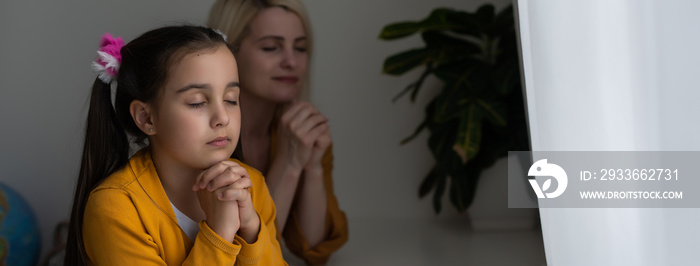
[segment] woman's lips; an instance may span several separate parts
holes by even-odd
[[[229,138],[225,137],[219,137],[207,143],[208,144],[217,147],[222,147],[226,146],[229,142]]]
[[[294,76],[280,76],[276,77],[273,77],[273,80],[289,84],[294,84],[298,82],[298,78]]]

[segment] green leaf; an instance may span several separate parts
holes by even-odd
[[[465,68],[461,68],[461,64],[447,64],[436,67],[434,71],[435,76],[439,79],[444,83],[445,83],[445,87],[452,86],[465,75],[470,74],[467,71],[473,70],[473,67]]]
[[[479,47],[473,42],[462,39],[449,36],[441,32],[435,31],[429,31],[421,33],[421,38],[428,48],[440,49],[451,48],[462,48],[458,52],[462,54],[467,53],[467,54],[477,52],[479,51]]]
[[[474,98],[473,96],[469,96],[471,92],[464,90],[473,88],[467,82],[474,79],[481,80],[478,75],[473,75],[471,71],[478,70],[478,68],[472,67],[465,69],[461,69],[452,67],[450,71],[440,70],[440,74],[438,74],[438,70],[435,71],[436,75],[440,75],[445,81],[445,87],[441,93],[435,98],[436,102],[434,111],[432,114],[432,121],[436,124],[442,124],[448,121],[459,118],[466,112],[470,100]],[[462,102],[466,100],[466,104]]]
[[[476,102],[478,106],[484,110],[484,117],[488,120],[494,124],[498,126],[507,126],[507,116],[506,118],[507,113],[506,106],[502,102],[494,101],[489,101],[489,102],[479,99]]]
[[[453,154],[452,147],[455,138],[457,133],[455,129],[458,125],[459,120],[457,120],[446,122],[448,123],[444,125],[433,125],[429,120],[427,126],[430,132],[428,139],[428,145],[431,152],[438,162],[442,160],[451,154]]]
[[[480,170],[491,166],[499,158],[507,155],[510,145],[509,140],[508,142],[510,132],[509,132],[507,127],[499,127],[489,123],[482,123],[482,139],[479,153],[472,161],[480,165],[475,165],[474,169],[468,169],[471,170]],[[471,174],[469,170],[467,174]]]
[[[448,145],[452,145],[451,140],[449,144],[447,138],[449,132],[444,130],[442,131],[433,131],[429,137],[428,141],[428,145],[434,157],[439,160],[441,157],[442,159],[448,147]]]
[[[452,176],[451,180],[449,197],[452,204],[459,212],[463,212],[467,207],[463,199],[464,195],[463,194],[467,191],[463,191],[463,187],[462,183],[464,182],[463,178],[456,176]]]
[[[440,169],[438,165],[435,165],[431,170],[426,176],[424,180],[422,181],[420,186],[419,189],[419,198],[422,198],[427,195],[430,191],[435,185],[435,184],[438,179],[443,179],[446,174],[442,171]]]
[[[472,160],[466,164],[463,164],[459,156],[453,153],[453,154],[444,160],[450,163],[447,167],[449,170],[449,175],[451,176],[450,197],[452,204],[459,212],[462,212],[468,208],[473,200],[479,176],[480,170],[477,168],[482,165],[481,163],[481,158],[480,154],[478,155]]]
[[[401,22],[397,23],[390,24],[384,27],[380,33],[379,38],[385,40],[391,40],[409,36],[417,32],[421,29],[420,23],[414,22]]]
[[[453,173],[456,178],[461,180],[459,188],[462,202],[466,207],[470,206],[473,201],[482,170],[493,165],[487,161],[489,160],[484,160],[484,158],[480,152],[472,161],[467,163],[464,167],[461,167],[457,169],[453,169]]]
[[[420,65],[424,64],[431,55],[431,51],[427,49],[422,48],[420,49],[415,49],[399,53],[391,56],[384,61],[383,72],[387,74],[394,75],[400,75]]]
[[[413,139],[426,127],[427,123],[424,119],[423,121],[420,125],[416,128],[412,134],[401,141],[400,144],[403,145],[407,143]]]
[[[404,95],[410,91],[413,91],[417,89],[416,82],[412,82],[414,83],[411,83],[394,97],[392,100],[392,103],[395,102]]]
[[[475,57],[476,55],[481,53],[481,49],[477,43],[448,36],[439,32],[429,31],[431,32],[423,32],[421,35],[426,44],[426,48],[431,50],[433,54],[431,61],[438,65],[442,65],[457,61],[463,60]]]
[[[391,40],[409,36],[418,32],[460,29],[464,29],[464,25],[456,23],[447,20],[446,17],[457,11],[445,8],[437,8],[431,12],[431,14],[425,19],[419,22],[414,22],[412,21],[395,23],[385,26],[380,33],[379,38],[385,40]]]
[[[481,109],[475,104],[469,104],[467,111],[462,117],[459,127],[457,137],[453,147],[453,150],[460,156],[462,163],[466,163],[476,155],[479,151],[479,147],[481,140],[481,126],[482,116]]]
[[[494,33],[508,33],[513,31],[515,26],[514,19],[514,10],[512,5],[509,5],[498,13],[494,19],[493,28]]]
[[[441,203],[442,197],[444,194],[445,189],[446,185],[446,175],[442,177],[437,179],[437,186],[433,195],[433,207],[435,211],[436,214],[439,214],[441,210]]]
[[[483,35],[480,31],[480,27],[479,22],[477,18],[474,14],[462,11],[458,11],[446,15],[446,20],[454,24],[464,25],[461,29],[455,28],[450,31],[462,35],[471,36],[475,36],[477,37]]]
[[[411,102],[415,102],[415,100],[416,96],[422,85],[426,77],[433,72],[432,62],[427,62],[426,67],[421,75],[418,80],[410,84],[403,90],[392,99],[392,102],[394,102],[407,93],[407,92],[412,91],[411,96]]]
[[[428,62],[426,66],[426,68],[417,81],[412,84],[414,84],[414,88],[410,98],[412,103],[415,103],[416,96],[420,89],[425,79],[429,74],[433,72],[432,62]]]
[[[485,32],[486,33],[490,32],[491,29],[490,29],[493,23],[495,15],[495,8],[493,5],[489,4],[484,4],[486,5],[483,5],[476,11],[475,16],[478,21],[478,25],[480,26],[481,32]]]
[[[468,79],[466,83],[468,94],[469,96],[481,98],[486,99],[492,99],[497,98],[497,93],[494,89],[495,83],[493,79],[493,67],[481,61],[478,68],[477,66],[472,74]]]
[[[478,71],[485,65],[483,63],[471,58],[463,58],[457,62],[445,63],[437,65],[433,71],[436,77],[445,83],[445,87],[454,87],[465,86],[464,82],[474,79],[483,79],[483,76],[476,75],[473,79],[473,72]]]
[[[435,109],[433,113],[432,122],[437,125],[442,124],[450,120],[448,115],[452,113],[450,107],[455,106],[451,102],[453,91],[443,91],[435,100]]]
[[[520,74],[518,66],[514,63],[503,63],[503,65],[495,69],[492,80],[494,84],[494,88],[498,95],[502,96],[506,96],[513,90],[520,87]]]

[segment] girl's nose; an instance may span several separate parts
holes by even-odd
[[[230,121],[230,117],[227,111],[223,102],[221,102],[221,103],[213,105],[211,111],[212,109],[211,126],[214,127],[226,126],[228,125]]]

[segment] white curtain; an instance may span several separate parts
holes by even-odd
[[[700,27],[700,1],[604,0],[515,0],[519,30],[529,124],[533,151],[700,151],[700,97],[700,35],[696,28]],[[547,265],[698,265],[700,261],[700,209],[540,209]]]

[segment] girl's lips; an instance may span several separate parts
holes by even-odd
[[[277,77],[273,77],[274,80],[281,82],[290,84],[294,84],[297,83],[298,79],[297,77],[293,76],[279,76]]]
[[[226,137],[219,137],[207,143],[208,144],[217,147],[222,147],[226,146],[229,142],[229,139]]]

